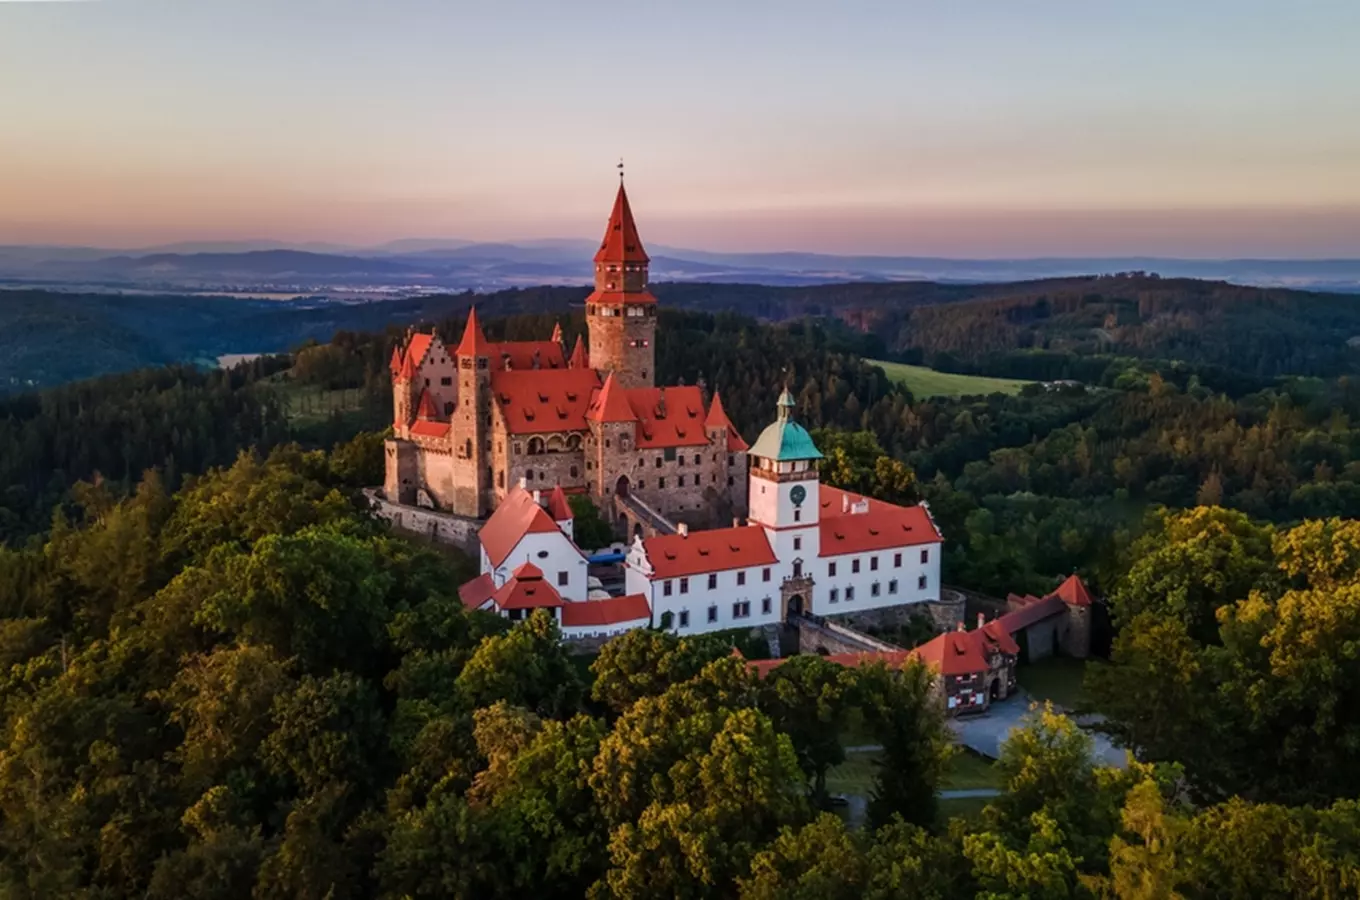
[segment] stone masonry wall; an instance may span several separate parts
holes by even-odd
[[[422,535],[438,542],[455,546],[476,558],[479,552],[477,534],[482,522],[476,519],[409,506],[390,503],[373,490],[367,490],[364,495],[373,503],[375,514],[387,521],[395,528]]]

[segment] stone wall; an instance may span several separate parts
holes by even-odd
[[[480,553],[477,534],[482,522],[478,519],[454,515],[433,510],[387,502],[376,490],[365,490],[365,495],[372,503],[375,514],[390,523],[392,527],[426,536],[435,541],[455,546],[475,557]]]

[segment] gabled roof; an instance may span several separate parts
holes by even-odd
[[[396,382],[410,382],[416,377],[417,369],[412,354],[408,351],[403,356],[401,367],[396,376]]]
[[[727,452],[743,452],[748,450],[748,446],[732,424],[722,404],[720,394],[715,390],[705,421],[705,427],[711,429],[726,428]]]
[[[401,371],[404,361],[404,357],[401,346],[395,346],[393,352],[389,366],[390,373],[395,376]]]
[[[563,522],[573,519],[573,514],[564,491],[560,484],[555,486],[550,496],[547,509],[549,513],[556,522]]]
[[[492,597],[496,590],[493,580],[490,573],[484,573],[460,586],[458,591],[461,602],[468,609],[478,609],[485,605]]]
[[[974,635],[974,639],[982,642],[979,646],[984,653],[995,651],[1015,655],[1019,654],[1019,647],[1004,624],[998,620],[993,620],[985,623],[981,628],[968,633]]]
[[[426,437],[445,437],[451,429],[451,423],[438,421],[435,407],[429,389],[424,389],[421,393],[416,413],[416,421],[410,425],[410,434]]]
[[[490,366],[494,370],[507,370],[562,369],[568,367],[561,345],[552,341],[516,341],[516,342],[489,343]]]
[[[477,319],[475,307],[471,307],[469,313],[468,318],[462,338],[455,352],[455,356],[466,357],[491,357],[493,345],[488,341]]]
[[[493,566],[499,567],[528,533],[560,533],[558,526],[544,509],[536,503],[529,492],[517,485],[506,494],[504,499],[478,532],[479,540]]]
[[[511,578],[492,596],[492,602],[498,610],[550,608],[563,606],[564,602],[555,587],[544,580],[542,570],[531,563],[526,562],[513,571]]]
[[[580,627],[613,625],[621,623],[650,619],[651,611],[646,597],[643,593],[611,598],[568,603],[563,606],[561,615],[563,627]]]
[[[707,446],[708,438],[705,428],[705,413],[702,394],[698,386],[678,386],[666,388],[645,387],[626,389],[625,396],[637,422],[636,444],[639,449],[651,449],[673,447]]]
[[[588,356],[583,338],[578,333],[568,364],[570,368],[577,368],[582,369],[589,368]]]
[[[642,245],[623,183],[620,182],[614,205],[600,249],[594,257],[594,262],[619,262],[647,263],[649,259]]]
[[[525,369],[491,372],[492,394],[502,413],[509,434],[528,434],[573,431],[583,431],[588,428],[587,415],[593,396],[598,392],[599,378],[593,370],[583,369],[534,370]]]
[[[905,507],[858,495],[824,484],[819,487],[820,501],[819,529],[820,539],[819,555],[825,557],[937,543],[942,539],[927,511],[919,505]],[[857,507],[866,511],[854,512]]]
[[[636,417],[625,395],[626,389],[620,386],[611,370],[606,377],[603,385],[590,403],[585,416],[591,421],[604,423],[634,421]]]
[[[413,368],[419,368],[430,348],[435,336],[429,333],[416,333],[411,338],[405,352],[406,358]]]
[[[653,570],[652,580],[678,577],[750,567],[775,565],[778,561],[770,545],[764,529],[759,526],[750,525],[692,532],[687,535],[674,534],[643,539],[643,546]]]
[[[1051,596],[1058,596],[1066,603],[1073,606],[1090,606],[1093,602],[1092,597],[1083,582],[1076,574],[1072,574],[1055,590]]]
[[[424,389],[421,393],[418,403],[416,414],[417,419],[428,420],[432,420],[436,418],[436,414],[435,409],[431,395],[428,389]]]
[[[996,621],[1011,634],[1052,616],[1063,614],[1067,612],[1067,604],[1055,594],[1042,599],[1026,598],[1028,602],[1000,616]]]
[[[960,631],[949,631],[914,649],[912,653],[945,677],[987,672],[988,665],[972,632]]]

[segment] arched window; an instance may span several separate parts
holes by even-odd
[[[564,439],[559,435],[553,435],[548,440],[546,446],[547,452],[562,452],[565,447]]]
[[[544,453],[545,445],[543,439],[538,437],[534,437],[529,440],[528,445],[528,453],[532,456]]]
[[[567,437],[566,446],[569,451],[578,451],[581,449],[582,441],[580,434],[572,434]]]

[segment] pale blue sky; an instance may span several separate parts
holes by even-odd
[[[1360,1],[1228,0],[891,2],[593,2],[410,0],[105,0],[47,3],[0,1],[0,241],[137,245],[170,240],[238,238],[372,242],[411,236],[486,239],[596,236],[608,211],[615,160],[623,155],[644,240],[714,249],[790,249],[967,256],[1150,253],[1190,255],[1360,255]]]

